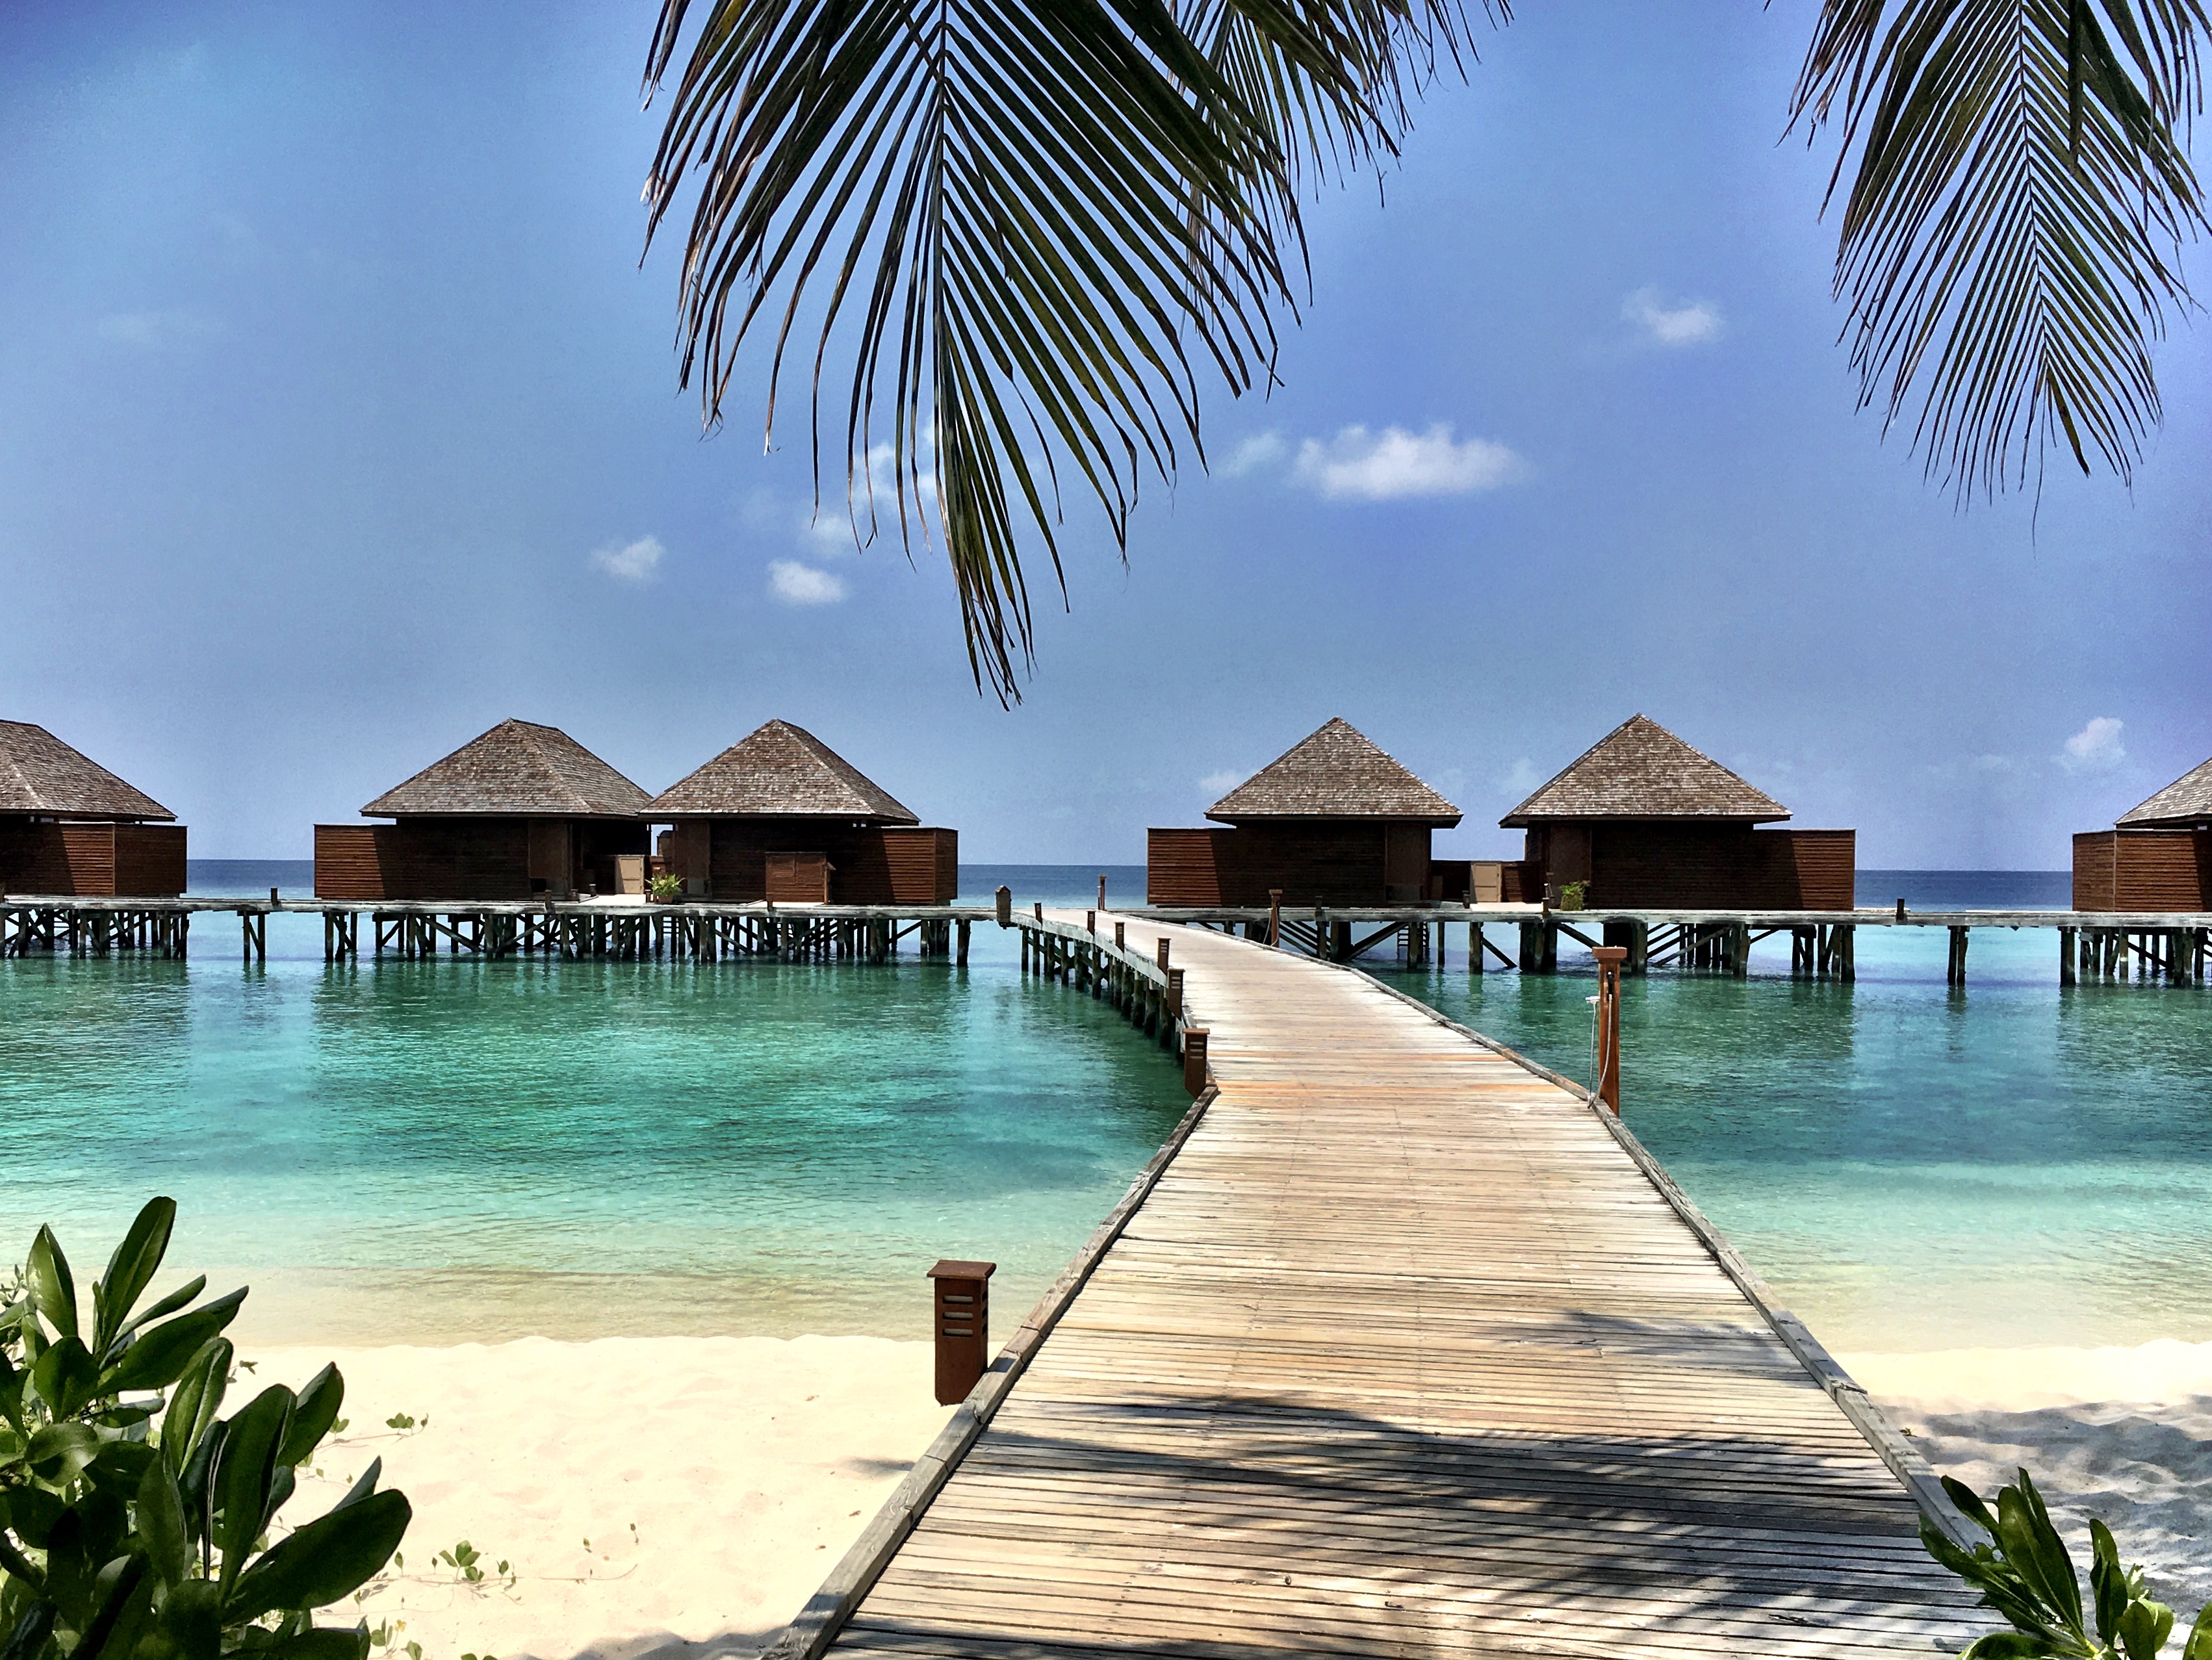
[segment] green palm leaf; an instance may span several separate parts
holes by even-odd
[[[1917,401],[1913,438],[1931,476],[1990,493],[2024,476],[2057,435],[2086,473],[2094,457],[2126,480],[2161,409],[2150,354],[2169,304],[2188,304],[2178,251],[2207,226],[2203,200],[2185,148],[2189,118],[2202,106],[2197,43],[2209,27],[2202,0],[1827,0],[1795,95],[1794,115],[1816,128],[1840,114],[1844,145],[1829,191],[1832,201],[1854,150],[1858,160],[1842,218],[1835,286],[1850,306],[1846,330],[1864,404],[1883,403],[1886,431]]]
[[[691,175],[700,179],[682,275],[682,373],[696,377],[708,423],[718,422],[739,346],[753,333],[771,334],[769,435],[787,356],[811,334],[811,417],[817,506],[825,469],[820,413],[831,357],[850,358],[842,462],[856,540],[872,540],[884,511],[908,550],[940,537],[959,591],[972,670],[1005,701],[1018,697],[1017,663],[1033,663],[1032,619],[1020,544],[1033,534],[1059,575],[1063,472],[1097,500],[1121,545],[1144,475],[1173,481],[1183,442],[1200,457],[1199,388],[1217,376],[1237,394],[1272,378],[1277,312],[1296,314],[1291,270],[1304,257],[1297,194],[1305,177],[1395,149],[1410,91],[1464,45],[1455,0],[709,0],[674,93],[647,193],[655,230]],[[647,72],[654,88],[675,62],[690,0],[665,0]]]

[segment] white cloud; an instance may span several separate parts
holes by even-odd
[[[665,550],[656,536],[647,536],[626,543],[610,543],[595,550],[589,556],[590,566],[621,580],[639,584],[654,580]]]
[[[1271,468],[1281,462],[1287,453],[1287,444],[1278,432],[1271,430],[1243,440],[1232,452],[1222,468],[1224,476],[1237,477],[1264,469]]]
[[[1644,329],[1656,342],[1667,347],[1681,347],[1705,343],[1718,338],[1723,328],[1723,318],[1717,306],[1706,301],[1684,301],[1671,306],[1662,300],[1658,289],[1647,287],[1631,294],[1622,304],[1622,318]]]
[[[1524,756],[1516,759],[1499,778],[1498,784],[1503,792],[1518,799],[1524,798],[1545,781],[1544,776],[1539,772],[1529,758]]]
[[[1394,426],[1376,435],[1361,424],[1345,427],[1327,443],[1309,439],[1301,445],[1293,473],[1294,480],[1332,500],[1385,500],[1412,497],[1455,494],[1493,488],[1516,479],[1525,469],[1520,458],[1508,446],[1477,438],[1455,443],[1449,423],[1436,423],[1420,435]]]
[[[100,319],[95,328],[101,339],[142,349],[157,351],[179,348],[210,338],[222,332],[219,321],[193,312],[172,309],[111,314]]]
[[[2115,718],[2100,716],[2089,719],[2081,730],[2066,739],[2057,760],[2061,766],[2074,772],[2109,771],[2121,764],[2127,756],[2120,738],[2124,723]]]
[[[1229,770],[1213,772],[1199,780],[1199,790],[1210,796],[1218,797],[1245,780],[1248,774],[1242,771]]]
[[[819,570],[793,560],[778,560],[769,564],[770,592],[781,601],[793,605],[812,606],[835,603],[845,598],[848,588],[842,579],[829,572]]]

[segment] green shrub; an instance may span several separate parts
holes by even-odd
[[[1578,912],[1585,909],[1588,889],[1588,881],[1574,881],[1563,884],[1560,892],[1559,910]]]
[[[194,1308],[204,1277],[137,1311],[167,1251],[177,1207],[156,1197],[138,1214],[82,1309],[68,1263],[50,1228],[40,1229],[0,1329],[0,1660],[214,1660],[249,1652],[258,1660],[365,1660],[368,1629],[315,1627],[313,1613],[349,1596],[386,1566],[411,1518],[404,1494],[375,1490],[381,1463],[374,1463],[331,1512],[270,1542],[276,1513],[294,1493],[295,1475],[338,1417],[344,1383],[328,1366],[300,1392],[271,1386],[229,1417],[218,1416],[232,1376],[233,1346],[221,1335],[243,1304],[244,1288]]]
[[[650,896],[655,900],[665,901],[679,900],[684,896],[685,878],[670,872],[652,876],[647,885]]]
[[[2100,1520],[2091,1521],[2090,1598],[2085,1602],[2073,1561],[2026,1469],[2014,1483],[1999,1490],[1995,1512],[1966,1486],[1946,1475],[1942,1485],[1962,1512],[1990,1536],[1991,1542],[1964,1550],[1923,1518],[1919,1527],[1923,1542],[1936,1559],[1983,1593],[1982,1602],[2006,1619],[2012,1629],[1983,1635],[1967,1647],[1960,1660],[2040,1660],[2048,1656],[2071,1660],[2151,1660],[2161,1651],[2175,1622],[2172,1609],[2148,1598],[2140,1566],[2121,1566],[2112,1533]],[[2212,1660],[2212,1604],[2205,1606],[2185,1642],[2180,1660]]]

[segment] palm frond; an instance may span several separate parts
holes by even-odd
[[[2058,436],[2086,473],[2095,458],[2126,481],[2161,412],[2150,348],[2163,335],[2166,307],[2191,303],[2179,266],[2180,248],[2206,228],[2205,208],[2186,148],[2191,122],[2203,103],[2197,48],[2209,27],[2202,0],[1827,0],[1795,94],[1793,116],[1814,130],[1840,116],[1843,145],[1828,191],[1831,202],[1855,153],[1857,163],[1842,216],[1836,276],[1863,406],[1882,403],[1886,433],[1917,398],[1912,439],[1931,476],[1988,494],[2025,479],[2029,464]]]
[[[1006,702],[1035,652],[1021,545],[1034,536],[1059,575],[1063,470],[1097,500],[1125,554],[1129,516],[1146,474],[1172,482],[1184,442],[1200,459],[1199,391],[1217,378],[1237,395],[1273,377],[1278,313],[1297,315],[1291,268],[1304,258],[1297,192],[1306,169],[1358,164],[1395,148],[1411,89],[1463,44],[1455,0],[709,0],[671,104],[647,191],[654,232],[692,175],[699,179],[682,274],[681,373],[697,378],[707,421],[718,422],[742,343],[772,330],[767,424],[771,440],[786,357],[811,330],[811,423],[817,506],[825,475],[821,413],[834,359],[846,408],[842,470],[856,539],[876,534],[878,487],[889,490],[907,551],[940,537],[956,579],[973,673]],[[685,36],[691,0],[665,0],[647,67],[647,90],[661,85]]]

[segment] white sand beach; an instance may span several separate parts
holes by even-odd
[[[1899,1426],[1911,1433],[1935,1466],[1988,1495],[2025,1465],[2044,1492],[2082,1568],[2087,1569],[2087,1518],[2098,1516],[2112,1528],[2124,1558],[2142,1561],[2154,1592],[2188,1618],[2212,1596],[2212,1345],[2164,1340],[2131,1348],[1971,1348],[1917,1354],[1856,1354],[1838,1357]]]
[[[392,1621],[392,1648],[420,1642],[426,1660],[647,1660],[750,1655],[795,1612],[950,1415],[932,1401],[929,1346],[873,1337],[611,1338],[579,1343],[532,1338],[485,1347],[249,1349],[257,1371],[239,1383],[301,1382],[326,1360],[347,1376],[346,1430],[325,1441],[319,1476],[305,1480],[290,1512],[296,1520],[320,1513],[374,1457],[416,1506],[403,1568],[374,1587],[359,1606],[373,1627]],[[2025,1463],[2045,1487],[2086,1566],[2085,1518],[2100,1515],[2185,1617],[2212,1594],[2212,1345],[2160,1342],[2131,1348],[1974,1349],[1839,1356],[1940,1468],[1988,1493]],[[481,1553],[486,1579],[472,1585],[438,1555],[465,1539]],[[389,1427],[395,1414],[416,1418],[413,1429]]]
[[[234,1401],[268,1381],[300,1384],[325,1361],[336,1361],[347,1379],[346,1430],[325,1439],[317,1478],[306,1475],[286,1514],[296,1523],[322,1513],[374,1457],[415,1507],[401,1568],[372,1587],[359,1605],[373,1628],[390,1620],[394,1653],[415,1640],[428,1660],[482,1657],[611,1660],[751,1654],[794,1614],[951,1414],[933,1402],[930,1346],[873,1337],[604,1339],[583,1343],[529,1338],[487,1347],[247,1349]],[[484,1581],[471,1584],[438,1555],[465,1539],[482,1554]],[[397,1414],[417,1420],[412,1430],[387,1426]]]

